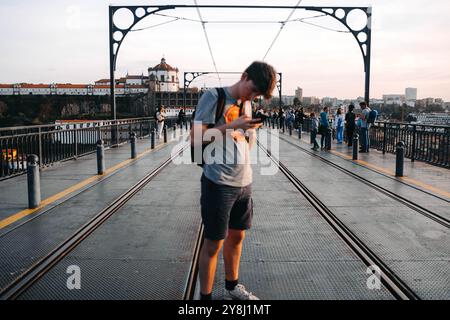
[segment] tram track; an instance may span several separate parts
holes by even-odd
[[[50,252],[23,272],[16,279],[11,282],[0,291],[0,300],[14,300],[18,298],[54,267],[58,263],[86,239],[90,235],[101,226],[120,209],[167,167],[171,164],[173,159],[177,157],[185,151],[190,145],[186,144],[175,152],[167,159],[124,193],[118,197],[111,203],[70,236],[63,241]],[[196,273],[195,263],[191,269],[194,280]],[[185,289],[185,295],[187,291],[189,297],[191,291]],[[188,283],[186,286],[194,287],[194,285]],[[201,241],[200,237],[196,241]],[[200,250],[196,248],[196,251]]]
[[[78,196],[83,194],[88,191],[92,190],[92,189],[100,184],[108,182],[108,180],[114,177],[114,176],[135,163],[135,160],[118,169],[106,176],[102,177],[99,176],[98,180],[93,183],[88,184],[87,186],[71,193],[70,195],[63,198],[63,200],[55,204],[50,204],[40,210],[30,218],[24,220],[11,228],[8,229],[2,233],[0,233],[0,239],[14,231],[35,220],[49,213],[53,210],[67,203],[71,200]],[[158,149],[153,150],[160,150],[169,145],[170,144],[161,144],[155,147],[161,147]]]
[[[304,197],[346,243],[355,254],[363,261],[366,266],[377,266],[380,270],[380,280],[396,299],[403,300],[420,300],[419,296],[401,279],[393,272],[383,260],[379,257],[353,232],[307,187],[281,162],[272,155],[270,150],[266,148],[257,140],[258,145],[269,158]]]
[[[375,183],[370,181],[359,175],[315,153],[309,151],[288,140],[283,137],[279,137],[280,139],[310,156],[312,156],[327,164],[345,174],[353,178],[379,192],[387,196],[408,207],[418,213],[438,223],[447,228],[450,228],[450,220],[428,209],[389,190]],[[445,199],[438,198],[440,199],[445,201]]]

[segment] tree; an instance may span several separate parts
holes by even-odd
[[[294,106],[302,106],[302,104],[300,100],[296,97],[295,97],[293,101]]]
[[[432,113],[436,112],[438,113],[440,112],[444,112],[444,108],[441,105],[437,104],[430,104],[432,105],[428,105],[425,109],[425,112],[428,113]]]

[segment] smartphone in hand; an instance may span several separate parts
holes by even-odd
[[[263,123],[263,119],[261,118],[255,118],[254,120],[253,118],[251,122],[254,124],[259,124]]]

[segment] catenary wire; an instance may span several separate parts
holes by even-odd
[[[214,67],[215,71],[216,71],[220,86],[222,86],[220,75],[218,70],[217,66],[213,53],[211,46],[206,29],[205,22],[204,22],[199,9],[197,6],[197,12],[201,21],[202,26],[206,40],[209,50],[210,54]],[[198,6],[197,1],[198,0],[194,0],[195,5]]]
[[[273,40],[267,51],[262,60],[265,61],[266,58],[276,41],[284,28],[287,22],[289,21],[296,9],[294,8],[289,15],[287,19],[283,22],[282,22],[279,30],[277,34]],[[299,0],[296,6],[299,6],[302,1],[303,0]]]

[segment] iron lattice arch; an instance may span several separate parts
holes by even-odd
[[[322,13],[335,19],[347,28],[357,41],[363,57],[365,77],[365,90],[364,97],[368,103],[370,96],[370,73],[371,51],[371,31],[372,7],[339,7],[293,6],[251,6],[223,5],[164,5],[132,6],[120,5],[118,6],[109,6],[109,25],[110,59],[110,90],[112,116],[116,120],[115,87],[115,73],[117,59],[120,48],[126,36],[132,29],[135,25],[145,18],[161,11],[183,8],[236,9],[303,9],[309,11],[314,11]],[[354,12],[360,12],[361,10],[366,16],[365,25],[359,29],[352,28],[348,22],[348,17]],[[119,10],[128,15],[130,19],[129,25],[123,26],[117,26],[114,20],[114,16]],[[276,84],[281,93],[281,82]]]

